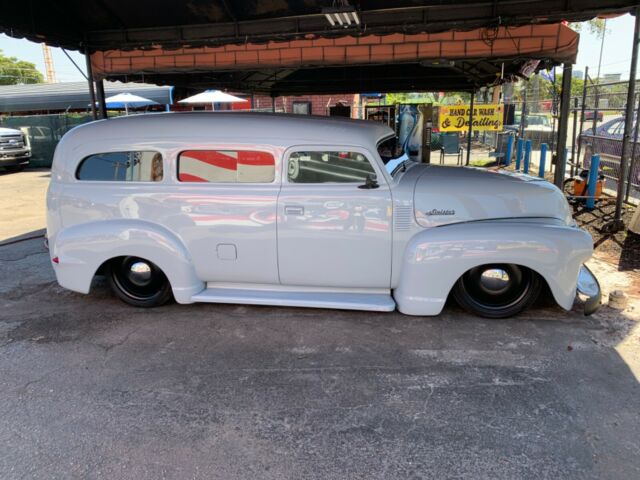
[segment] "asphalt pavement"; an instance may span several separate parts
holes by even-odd
[[[0,479],[46,478],[225,479],[524,479],[623,479],[640,478],[640,390],[638,380],[614,347],[628,334],[633,323],[622,318],[615,322],[541,306],[515,319],[494,321],[472,317],[450,305],[439,317],[411,317],[400,314],[226,305],[173,305],[151,310],[130,308],[113,298],[103,281],[97,280],[90,295],[75,294],[57,287],[40,238],[0,248]]]

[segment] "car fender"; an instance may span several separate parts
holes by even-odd
[[[56,236],[50,251],[51,259],[57,257],[57,262],[53,263],[57,279],[61,286],[82,293],[89,293],[92,280],[98,269],[105,261],[118,256],[134,256],[146,259],[157,265],[166,275],[171,285],[177,303],[191,303],[192,295],[204,289],[205,285],[197,276],[190,255],[179,237],[164,227],[153,223],[137,219],[114,219],[78,224],[61,230]]]
[[[409,240],[404,253],[399,280],[393,294],[399,310],[403,313],[413,315],[436,315],[440,313],[455,282],[469,269],[483,264],[502,263],[518,264],[532,269],[545,279],[557,303],[566,310],[571,309],[575,298],[577,280],[580,267],[592,254],[592,238],[587,232],[556,220],[510,219],[480,221],[442,226],[423,230]]]

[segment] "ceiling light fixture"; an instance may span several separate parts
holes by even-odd
[[[339,26],[345,28],[355,25],[360,25],[361,22],[358,13],[354,7],[350,5],[346,1],[337,6],[323,8],[322,12],[329,23],[331,27],[335,28]]]

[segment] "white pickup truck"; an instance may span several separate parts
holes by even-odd
[[[94,275],[105,274],[117,296],[134,306],[157,306],[173,298],[180,303],[205,302],[282,305],[401,312],[412,315],[437,315],[451,294],[463,308],[480,315],[497,318],[514,315],[533,303],[546,286],[561,307],[571,309],[578,289],[587,297],[586,314],[596,309],[601,295],[597,281],[582,264],[592,255],[592,238],[576,226],[562,192],[546,181],[521,174],[393,161],[394,131],[379,123],[308,116],[238,113],[189,113],[141,115],[94,122],[75,128],[65,135],[56,148],[47,200],[50,255],[59,284],[69,289],[88,294]]]
[[[0,127],[0,166],[10,171],[19,171],[26,167],[29,163],[31,155],[31,150],[24,134],[19,130]]]

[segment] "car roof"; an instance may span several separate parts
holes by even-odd
[[[136,142],[147,139],[158,138],[171,141],[173,139],[184,141],[191,137],[206,138],[214,142],[252,143],[285,147],[304,144],[375,145],[382,139],[393,135],[393,130],[386,125],[376,122],[350,119],[346,118],[288,114],[241,112],[176,112],[174,113],[158,113],[126,116],[92,122],[78,126],[70,131],[63,140],[67,145],[75,143],[91,141],[94,137],[99,139],[112,138],[122,140],[129,138]]]

